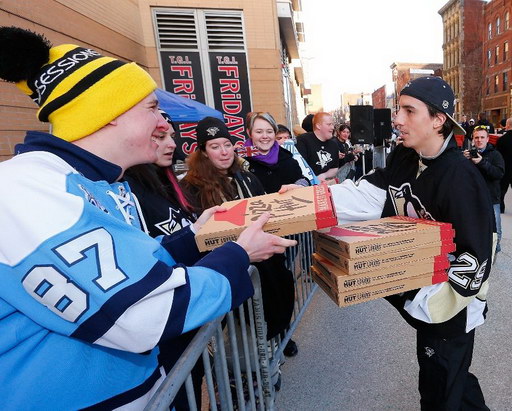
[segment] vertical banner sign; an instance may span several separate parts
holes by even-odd
[[[237,139],[240,144],[245,140],[245,118],[247,113],[251,111],[250,100],[250,92],[247,71],[247,62],[245,53],[215,53],[211,52],[209,55],[215,108],[223,113],[226,120],[226,124],[232,136]]]
[[[199,52],[168,52],[162,51],[161,56],[162,66],[165,85],[166,90],[178,95],[198,101],[204,104],[205,100],[204,85],[203,85]]]
[[[179,95],[205,104],[205,96],[199,52],[171,52],[161,51],[161,57],[164,81],[166,90]],[[183,160],[196,149],[196,127],[197,123],[179,123],[178,121],[175,140],[177,145],[175,156],[175,160]]]

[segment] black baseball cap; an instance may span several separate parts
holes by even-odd
[[[428,76],[416,79],[407,83],[401,91],[400,95],[408,95],[421,101],[433,108],[445,114],[454,126],[454,133],[464,135],[467,134],[460,124],[457,123],[453,117],[455,106],[455,97],[452,88],[442,78],[435,76]]]

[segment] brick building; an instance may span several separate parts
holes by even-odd
[[[509,117],[511,113],[510,82],[512,58],[510,48],[512,45],[512,31],[510,19],[512,8],[512,0],[494,0],[484,5],[483,54],[483,64],[481,88],[482,102],[482,111],[485,112],[489,121],[496,125],[500,122],[501,119]]]
[[[65,0],[26,0],[0,2],[0,25],[13,25],[44,33],[53,44],[71,43],[90,47],[104,54],[124,60],[135,61],[149,71],[160,87],[207,104],[227,113],[225,109],[241,108],[235,113],[241,121],[246,112],[251,110],[272,112],[278,122],[290,125],[297,123],[305,111],[303,98],[304,81],[299,52],[299,42],[304,40],[303,26],[300,22],[301,0]],[[0,81],[0,161],[11,156],[16,143],[22,141],[25,129],[48,130],[48,125],[37,121],[35,104],[12,85]],[[222,91],[220,79],[223,73],[240,86],[240,92],[227,93]],[[224,71],[222,65],[236,66],[236,70]]]
[[[480,109],[481,101],[482,55],[482,32],[484,25],[483,15],[485,2],[481,0],[450,0],[438,11],[443,20],[443,77],[450,85],[454,91],[456,99],[455,114],[460,117],[463,113],[469,117],[476,117]]]
[[[392,72],[392,78],[394,89],[395,100],[394,105],[395,109],[398,108],[398,101],[397,97],[405,85],[410,81],[420,77],[424,77],[430,75],[434,75],[442,77],[443,71],[443,65],[436,63],[411,63],[395,62],[390,65]]]
[[[372,97],[373,107],[376,108],[386,108],[386,86],[384,85],[372,92]]]

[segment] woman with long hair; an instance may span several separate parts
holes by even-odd
[[[349,125],[345,124],[341,124],[336,133],[336,140],[339,150],[339,169],[336,177],[340,183],[341,182],[346,179],[353,179],[355,172],[355,163],[358,159],[358,151],[354,149],[350,142],[351,129]]]
[[[251,173],[242,169],[232,139],[226,126],[222,121],[212,117],[207,117],[199,122],[197,126],[197,150],[189,156],[188,161],[189,171],[180,183],[190,199],[193,199],[194,210],[199,213],[206,208],[221,204],[226,201],[252,197],[265,193],[263,186],[257,178]],[[265,319],[267,323],[267,339],[273,338],[283,331],[288,327],[293,310],[294,302],[294,290],[293,275],[285,266],[284,255],[275,256],[254,265],[258,268],[262,285],[262,293]]]
[[[221,121],[212,117],[207,117],[199,122],[197,126],[197,139],[198,149],[188,157],[187,162],[189,170],[181,182],[182,187],[191,201],[195,212],[199,212],[227,201],[265,194],[264,190],[258,179],[252,174],[242,170],[240,158],[236,154],[232,139],[225,124]]]
[[[197,220],[197,216],[178,183],[177,179],[172,167],[174,152],[177,146],[174,140],[175,132],[175,127],[169,115],[161,110],[162,116],[169,122],[169,130],[156,139],[158,145],[156,162],[152,164],[145,164],[136,166],[129,169],[126,174],[126,178],[129,182],[130,186],[136,197],[139,214],[143,228],[150,236],[155,237],[159,235],[170,234],[192,224]]]

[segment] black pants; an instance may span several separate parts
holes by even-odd
[[[417,357],[420,368],[419,379],[419,390],[421,398],[421,411],[445,411],[490,410],[485,404],[484,397],[477,378],[469,372],[472,359],[475,331],[471,332],[461,336],[449,339],[444,339],[430,336],[428,332],[417,331]]]

